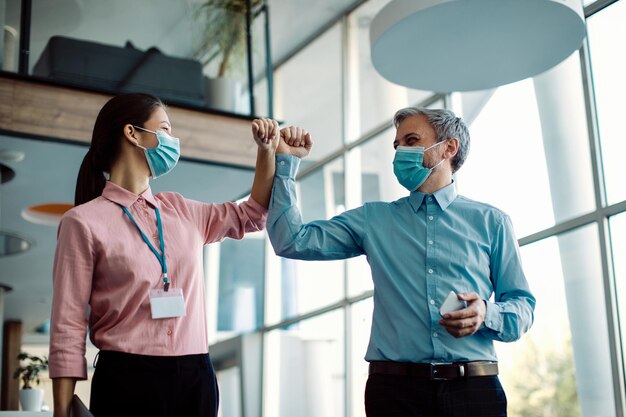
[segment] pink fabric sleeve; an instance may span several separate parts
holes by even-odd
[[[207,204],[191,200],[187,200],[188,205],[200,223],[199,225],[203,233],[205,244],[221,241],[225,238],[242,239],[245,233],[264,230],[267,218],[268,210],[251,198],[246,201],[239,204],[230,202],[219,204]]]
[[[86,334],[88,322],[88,305],[90,298],[95,257],[92,237],[88,228],[75,216],[70,213],[62,219],[58,232],[58,237],[53,270],[53,293],[50,342],[49,367],[50,378],[65,377],[71,377],[81,379],[87,379],[87,366],[85,357],[86,345]]]

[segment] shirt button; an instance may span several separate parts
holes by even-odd
[[[434,218],[433,216],[428,216],[428,220],[432,221]]]
[[[433,335],[433,337],[437,338],[439,336],[437,332],[434,332]]]
[[[172,330],[170,329],[167,330],[167,334],[168,336],[172,335]]]
[[[429,240],[428,243],[429,245],[433,245],[434,241],[433,243],[433,240]]]
[[[428,273],[431,274],[434,272],[433,269],[428,269]]]
[[[285,161],[280,161],[280,165],[283,166],[285,165]]]
[[[431,202],[429,201],[432,201],[432,197],[428,197],[427,200],[427,201]]]
[[[431,305],[434,305],[435,304],[435,300],[431,299],[430,302]]]

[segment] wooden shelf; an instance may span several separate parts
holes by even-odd
[[[47,85],[39,82],[0,76],[0,128],[6,132],[60,140],[89,143],[94,123],[99,110],[111,96],[104,94],[80,90],[54,85]],[[173,134],[181,139],[181,156],[197,160],[250,168],[255,166],[257,148],[251,136],[250,121],[240,117],[232,117],[172,106],[168,106],[168,113],[173,126]]]

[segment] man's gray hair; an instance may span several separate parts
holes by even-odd
[[[422,115],[426,117],[436,134],[436,142],[440,142],[448,139],[455,138],[459,141],[459,148],[457,153],[451,161],[451,165],[453,173],[457,171],[462,166],[466,159],[469,152],[470,144],[470,136],[466,125],[462,119],[458,117],[451,111],[443,109],[432,109],[413,107],[408,107],[397,111],[393,119],[396,129],[407,117]]]

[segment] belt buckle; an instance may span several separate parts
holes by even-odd
[[[430,363],[430,380],[448,380],[458,378],[463,378],[465,375],[465,363]],[[458,376],[454,377],[440,376],[438,368],[440,366],[452,366],[450,367],[458,366]]]
[[[442,363],[430,363],[430,379],[433,380],[446,380],[449,378],[439,376],[437,367],[444,365],[448,365],[450,364]]]

